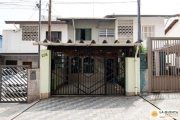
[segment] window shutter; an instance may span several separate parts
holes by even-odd
[[[76,29],[76,40],[80,40],[80,36],[81,32],[80,29]]]
[[[85,40],[91,40],[91,29],[85,29]]]

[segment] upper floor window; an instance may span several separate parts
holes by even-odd
[[[57,31],[51,31],[51,42],[55,42],[57,39],[61,40],[61,32]],[[48,39],[48,32],[46,32],[46,39]]]
[[[154,26],[142,26],[142,34],[141,38],[144,40],[145,40],[149,37],[154,37]]]
[[[99,36],[102,37],[114,37],[114,29],[99,29]]]
[[[25,41],[37,41],[38,39],[38,26],[22,26],[22,40]]]
[[[77,28],[76,31],[76,40],[91,40],[91,29],[81,29]]]

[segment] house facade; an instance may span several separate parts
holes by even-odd
[[[38,41],[38,21],[6,21],[6,24],[16,24],[20,26],[21,27],[13,30],[3,30],[3,36],[4,34],[2,45],[2,50],[1,57],[2,55],[1,64],[8,65],[30,65],[32,69],[33,68],[37,68],[38,66],[38,46],[34,46],[33,43],[34,42]],[[67,39],[67,26],[64,22],[60,22],[52,21],[52,41],[54,41],[57,39],[59,39],[65,42]],[[48,22],[46,21],[42,21],[41,30],[41,41],[45,40],[47,37],[48,26]],[[47,49],[46,47],[42,46],[41,45],[40,49]]]

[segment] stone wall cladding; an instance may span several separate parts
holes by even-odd
[[[40,99],[40,70],[38,69],[28,69],[28,93],[27,91],[28,99],[28,103],[30,103]],[[36,73],[36,79],[34,80],[30,80],[31,71],[32,72],[35,71]]]

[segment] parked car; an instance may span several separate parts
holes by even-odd
[[[6,74],[7,75],[3,74],[2,77],[2,96],[7,97],[23,97],[27,95],[27,70],[22,71],[17,73],[14,73],[10,70],[13,73],[11,74],[8,75]]]

